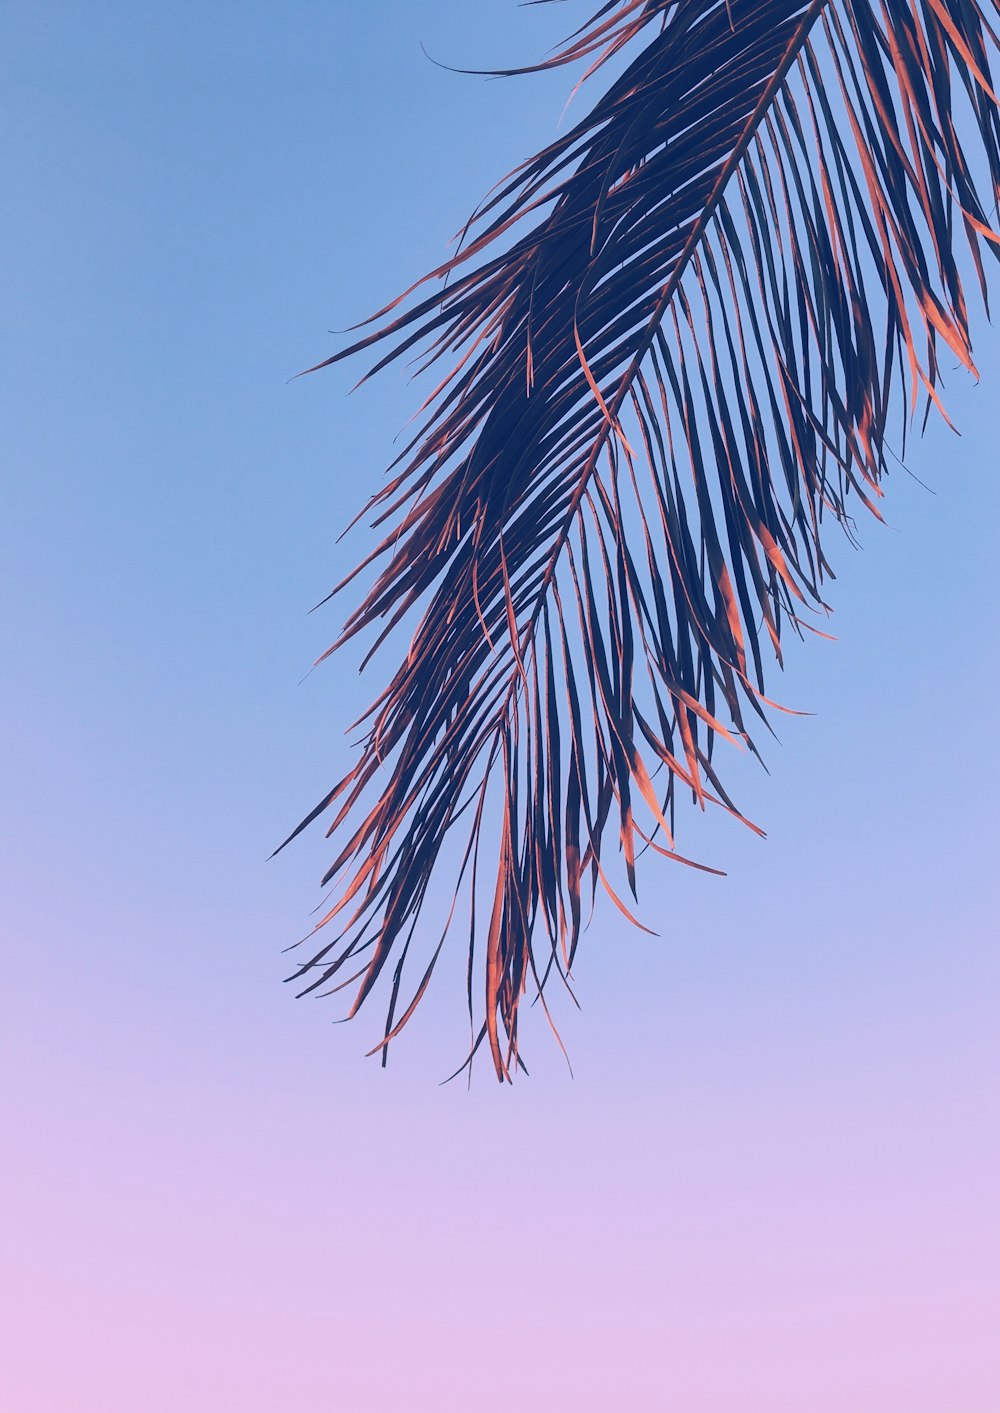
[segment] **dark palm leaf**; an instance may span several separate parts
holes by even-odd
[[[580,933],[584,886],[602,884],[625,912],[606,870],[609,829],[633,891],[635,855],[647,847],[671,858],[674,790],[736,812],[715,771],[716,737],[749,742],[747,720],[765,715],[763,649],[780,657],[782,633],[812,628],[824,612],[824,519],[848,527],[851,496],[876,513],[891,417],[901,436],[919,404],[936,403],[942,352],[974,372],[957,245],[966,242],[984,299],[983,252],[997,252],[992,220],[1000,172],[1000,126],[988,59],[997,42],[976,0],[622,0],[607,5],[543,68],[590,57],[590,73],[627,48],[634,56],[587,117],[499,186],[475,215],[457,255],[375,318],[371,331],[327,363],[387,342],[377,369],[415,348],[451,367],[423,408],[424,423],[371,503],[385,537],[361,567],[379,566],[339,642],[381,623],[383,636],[410,613],[418,619],[407,656],[369,713],[357,764],[294,832],[330,809],[342,847],[323,881],[338,887],[327,944],[297,972],[309,991],[358,983],[353,1015],[392,959],[394,970],[382,1055],[424,992],[445,937],[416,931],[431,872],[455,829],[456,900],[468,890],[470,1017],[479,985],[486,991],[471,1050],[487,1039],[500,1079],[518,1062],[518,998],[569,972]],[[411,946],[421,952],[416,993],[399,1012],[403,965]]]

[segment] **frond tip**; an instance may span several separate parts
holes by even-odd
[[[356,764],[294,832],[328,812],[341,847],[325,878],[338,898],[319,924],[327,941],[296,973],[306,991],[357,984],[353,1016],[392,959],[395,965],[381,1056],[424,994],[462,896],[468,909],[470,1058],[485,1040],[501,1080],[519,1063],[518,1002],[529,988],[543,1002],[552,975],[567,980],[580,937],[584,890],[602,888],[631,917],[610,876],[609,832],[634,896],[636,855],[647,850],[687,863],[673,848],[677,788],[738,815],[715,770],[717,739],[751,745],[747,723],[767,716],[763,662],[825,611],[825,519],[848,527],[852,496],[877,515],[888,437],[938,401],[942,352],[975,372],[959,252],[986,300],[985,256],[997,253],[995,206],[1000,178],[1000,124],[990,65],[997,38],[975,0],[622,0],[607,4],[543,67],[588,60],[588,77],[614,56],[620,70],[584,119],[495,188],[468,225],[457,253],[380,314],[327,364],[379,346],[375,371],[413,349],[450,367],[424,405],[420,427],[369,504],[385,536],[361,566],[373,580],[334,647],[361,632],[415,620],[410,650],[368,714]],[[438,860],[454,864],[456,897],[442,930],[417,927]],[[424,959],[417,992],[398,1015],[404,965],[411,948]]]

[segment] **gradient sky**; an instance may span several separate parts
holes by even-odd
[[[361,552],[365,533],[335,538],[376,482],[417,396],[396,371],[348,399],[356,368],[285,381],[335,348],[336,336],[430,266],[486,187],[555,131],[569,78],[488,82],[434,68],[419,51],[468,67],[528,62],[590,12],[594,0],[524,9],[507,0],[36,3],[4,7],[3,243],[3,749],[4,1131],[0,1407],[15,1413],[255,1413],[675,1410],[679,1413],[988,1413],[1000,1411],[998,780],[995,743],[1000,337],[979,318],[980,387],[949,373],[946,389],[963,437],[935,423],[888,488],[888,529],[862,524],[863,553],[832,541],[836,643],[793,644],[778,695],[815,716],[782,720],[767,765],[730,764],[740,803],[770,834],[764,843],[724,819],[683,819],[682,846],[729,871],[723,881],[667,865],[644,870],[643,913],[662,935],[645,937],[600,905],[575,970],[582,1013],[558,1010],[573,1080],[536,1011],[524,1019],[530,1079],[501,1089],[484,1062],[470,1087],[438,1084],[463,1057],[462,959],[444,972],[382,1071],[362,1054],[380,1035],[381,1005],[344,1027],[335,1001],[293,1000],[281,951],[307,927],[329,851],[319,829],[270,864],[265,857],[349,760],[343,729],[378,686],[335,664],[300,680],[340,627],[339,607],[306,613]]]

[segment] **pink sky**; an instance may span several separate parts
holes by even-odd
[[[362,1054],[379,1036],[380,1007],[339,1028],[337,1001],[293,1001],[281,950],[305,929],[329,850],[318,833],[267,865],[266,856],[344,764],[343,726],[376,686],[330,666],[297,683],[340,626],[336,610],[306,616],[359,549],[335,544],[417,402],[398,378],[346,400],[356,369],[286,385],[286,377],[331,350],[329,330],[362,316],[440,256],[444,240],[491,181],[553,131],[566,85],[482,84],[431,67],[418,48],[465,63],[530,58],[567,28],[567,6],[416,4],[90,6],[9,6],[2,29],[17,119],[0,136],[13,212],[1,237],[13,283],[4,371],[5,522],[15,526],[2,571],[7,605],[2,930],[5,947],[0,1397],[3,1413],[453,1413],[564,1410],[568,1413],[1000,1413],[1000,1192],[996,700],[997,433],[1000,342],[981,319],[981,388],[946,379],[962,440],[935,424],[909,458],[888,489],[889,530],[863,523],[864,554],[836,545],[835,643],[793,644],[781,700],[818,714],[782,723],[763,770],[738,762],[730,778],[766,843],[726,821],[681,820],[679,845],[729,872],[723,880],[652,866],[640,899],[659,940],[631,931],[607,905],[583,940],[576,979],[583,1012],[558,1008],[576,1079],[571,1080],[537,1010],[523,1019],[530,1079],[500,1090],[485,1063],[471,1086],[437,1084],[463,1057],[461,956],[447,966],[383,1072]]]

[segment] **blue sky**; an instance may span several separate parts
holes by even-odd
[[[364,549],[364,531],[336,539],[377,481],[418,395],[395,371],[348,398],[358,367],[287,380],[336,348],[336,335],[425,271],[490,183],[554,132],[568,77],[491,82],[444,72],[420,53],[470,67],[533,61],[589,8],[425,0],[283,5],[210,3],[10,6],[0,24],[6,56],[3,391],[4,792],[5,1106],[16,1155],[0,1179],[15,1226],[4,1322],[14,1338],[5,1405],[29,1413],[172,1409],[499,1408],[508,1377],[526,1408],[723,1410],[990,1410],[1000,1399],[988,1312],[997,1299],[997,769],[990,714],[996,691],[997,408],[1000,342],[979,318],[980,387],[951,372],[945,390],[962,438],[935,422],[888,487],[887,528],[862,523],[863,553],[834,543],[836,644],[793,644],[779,696],[816,715],[782,722],[764,772],[735,763],[740,804],[769,831],[764,844],[723,820],[682,820],[681,846],[729,870],[721,882],[669,867],[646,869],[642,898],[663,936],[650,940],[600,908],[576,968],[582,1012],[560,1015],[576,1078],[571,1081],[541,1019],[527,1028],[532,1080],[500,1092],[485,1065],[471,1088],[436,1086],[462,1057],[461,959],[418,1013],[384,1074],[362,1054],[377,1038],[381,1011],[338,1028],[334,1003],[292,1000],[281,951],[307,927],[328,849],[318,831],[269,864],[266,855],[348,762],[344,729],[380,683],[358,684],[350,661],[305,673],[339,628],[338,607],[307,613]]]

